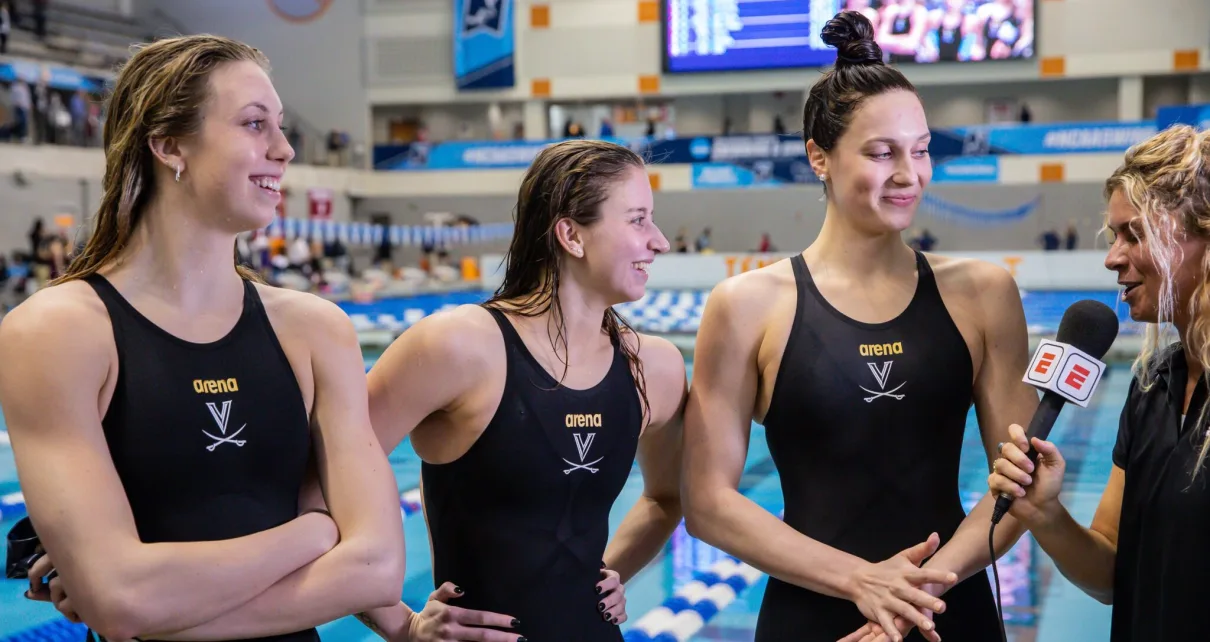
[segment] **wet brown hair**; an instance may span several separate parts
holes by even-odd
[[[548,330],[557,356],[561,348],[565,376],[567,368],[567,340],[559,295],[560,275],[565,252],[557,239],[555,228],[560,220],[567,218],[582,226],[591,226],[601,218],[600,206],[608,197],[610,188],[623,180],[627,172],[636,169],[645,172],[645,162],[635,151],[613,143],[593,140],[568,140],[547,147],[533,160],[522,181],[514,214],[515,230],[505,258],[506,264],[503,282],[486,304],[518,315],[533,317],[551,311]],[[602,329],[624,353],[630,365],[640,397],[645,421],[651,417],[642,365],[638,355],[638,336],[624,319],[611,308],[605,312]],[[624,332],[633,333],[636,339],[633,349],[623,337]]]
[[[139,47],[119,72],[109,97],[103,139],[106,168],[102,184],[101,204],[94,217],[92,233],[81,252],[53,284],[89,276],[117,259],[126,248],[155,190],[155,165],[157,161],[149,146],[150,140],[167,137],[186,137],[200,132],[203,107],[211,96],[209,82],[212,73],[223,64],[247,61],[256,63],[268,73],[269,60],[256,49],[231,39],[203,34],[164,39]],[[260,282],[262,278],[254,271],[238,264],[233,246],[233,259],[242,278]]]

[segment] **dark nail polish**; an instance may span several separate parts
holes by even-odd
[[[519,637],[518,640],[518,642],[528,642],[527,638],[523,637]]]
[[[602,589],[599,585],[595,587],[595,589],[597,594],[601,594],[602,593]]]
[[[610,615],[606,613],[601,615],[603,616],[603,619],[604,621],[609,622],[610,620]]]
[[[460,595],[464,592],[462,588],[457,586],[456,585],[453,589],[455,593]]]
[[[603,561],[602,560],[601,567],[603,569],[607,568],[607,564]]]
[[[616,617],[614,617],[613,619],[612,617],[611,623],[615,625],[618,624],[618,621]]]
[[[510,624],[511,628],[517,628],[521,625],[519,619],[513,618]]]
[[[598,611],[604,612],[605,606],[603,602],[599,602],[598,605]]]

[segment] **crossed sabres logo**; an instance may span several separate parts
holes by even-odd
[[[230,443],[238,447],[244,446],[247,440],[235,439],[246,427],[246,422],[231,434],[227,436],[227,429],[232,403],[231,399],[222,402],[221,408],[214,402],[206,402],[207,408],[218,426],[221,437],[204,430],[202,432],[214,441],[205,448],[212,453],[218,446],[224,443]]]
[[[562,470],[565,475],[577,470],[582,469],[594,474],[600,469],[593,467],[604,459],[600,457],[593,461],[586,463],[584,461],[595,437],[595,433],[573,433],[577,449],[581,463],[577,464],[564,458],[562,459],[572,467]]]
[[[874,363],[867,362],[867,365],[880,387],[884,391],[880,392],[870,390],[862,386],[860,388],[872,396],[864,397],[865,402],[870,403],[876,399],[883,397],[888,397],[900,400],[904,398],[905,394],[894,394],[899,390],[904,387],[906,381],[888,391],[886,388],[893,361],[886,361],[880,366]]]

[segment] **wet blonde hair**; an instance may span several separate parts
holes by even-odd
[[[148,145],[153,138],[191,136],[201,130],[203,107],[211,96],[209,81],[212,73],[224,64],[246,61],[254,62],[267,72],[270,68],[268,59],[254,47],[223,37],[204,34],[170,38],[139,46],[118,74],[109,98],[103,138],[106,167],[102,183],[101,203],[93,221],[93,232],[83,250],[53,284],[86,277],[116,260],[128,245],[156,188],[154,170],[157,160]],[[235,265],[236,269],[244,279],[261,282],[260,275],[245,266]],[[237,253],[233,245],[233,263]]]
[[[1104,193],[1106,200],[1119,191],[1139,215],[1140,237],[1146,241],[1143,247],[1161,275],[1157,323],[1147,325],[1143,346],[1132,367],[1142,389],[1147,390],[1154,384],[1167,345],[1178,339],[1173,323],[1176,309],[1175,271],[1185,258],[1179,244],[1182,239],[1196,237],[1210,240],[1210,131],[1199,131],[1186,124],[1169,128],[1128,149],[1122,165],[1106,180]],[[1205,372],[1210,373],[1210,286],[1206,278],[1210,273],[1210,251],[1201,257],[1201,279],[1188,299],[1187,313],[1191,321],[1185,339],[1187,352],[1199,361]],[[1193,477],[1197,475],[1210,448],[1210,439],[1203,439]],[[1209,404],[1204,404],[1193,435],[1201,435]]]

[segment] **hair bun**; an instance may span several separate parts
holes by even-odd
[[[866,16],[856,11],[842,11],[828,21],[821,32],[822,41],[838,50],[836,67],[875,65],[883,64],[883,53],[875,39],[873,26]]]

